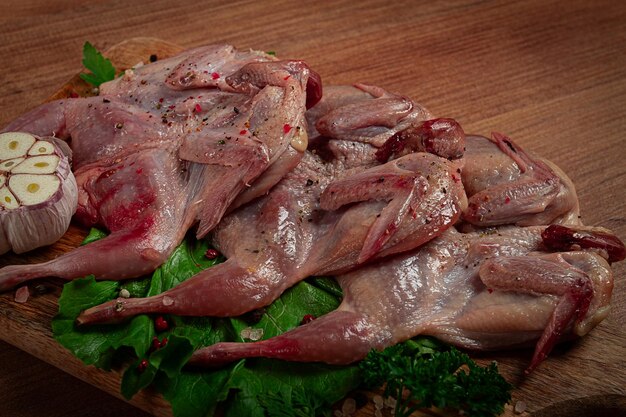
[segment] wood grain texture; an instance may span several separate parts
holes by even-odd
[[[158,0],[122,2],[8,0],[0,4],[0,54],[4,58],[0,73],[0,126],[47,98],[79,70],[81,45],[88,39],[101,50],[135,36],[155,36],[186,47],[215,42],[229,42],[239,47],[278,51],[280,56],[306,59],[328,85],[359,81],[377,84],[417,99],[437,115],[457,118],[468,132],[487,134],[494,129],[508,134],[526,148],[555,162],[572,178],[578,189],[584,223],[612,228],[622,239],[626,238],[625,195],[626,173],[626,53],[626,5],[611,1],[537,1],[515,2],[471,1],[417,2],[343,1],[308,4],[287,1],[218,3],[197,1],[192,4]],[[530,378],[521,379],[521,372],[530,357],[530,352],[506,352],[493,355],[478,355],[481,361],[497,360],[506,376],[517,386],[513,398],[527,402],[528,409],[542,416],[576,415],[576,409],[558,404],[592,404],[595,410],[623,410],[626,380],[626,265],[616,264],[612,314],[586,338],[561,346]],[[8,416],[141,415],[137,410],[66,377],[41,362],[4,344],[0,344],[0,403]],[[45,281],[52,293],[34,296],[31,303],[17,308],[10,294],[0,295],[0,338],[84,379],[93,381],[95,371],[73,362],[50,338],[49,322],[28,318],[54,315],[59,283]],[[2,264],[53,257],[78,244],[84,232],[75,226],[58,244],[25,257],[3,256]],[[168,411],[150,395],[136,398],[141,407],[164,416]],[[118,393],[114,377],[109,375],[95,381],[104,391]],[[76,398],[92,399],[81,412]],[[30,340],[29,334],[43,331],[44,339]],[[374,415],[371,406],[358,416]],[[16,314],[26,318],[17,325]]]

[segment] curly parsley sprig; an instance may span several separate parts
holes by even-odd
[[[453,348],[443,351],[443,345],[439,345],[427,338],[390,347],[381,352],[371,351],[365,360],[360,363],[360,367],[366,387],[371,388],[385,386],[385,395],[394,397],[397,401],[394,416],[399,417],[407,417],[419,409],[434,407],[462,410],[471,417],[492,417],[502,413],[505,405],[511,399],[510,392],[512,387],[498,372],[497,365],[493,363],[486,367],[479,366],[465,354]]]

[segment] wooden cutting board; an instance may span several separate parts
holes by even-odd
[[[481,363],[497,360],[505,377],[516,386],[513,403],[521,401],[538,416],[563,416],[570,412],[612,410],[626,413],[626,337],[622,324],[626,318],[626,289],[624,285],[624,265],[616,265],[616,281],[613,311],[607,320],[584,339],[558,347],[551,357],[530,377],[524,378],[520,375],[530,357],[530,351],[474,355]],[[13,301],[13,293],[0,294],[0,339],[5,341],[99,388],[121,398],[119,392],[120,372],[105,372],[84,365],[52,339],[50,321],[56,312],[61,283],[51,280],[44,280],[30,285],[31,297],[25,305]],[[179,46],[152,38],[135,38],[116,45],[105,53],[119,69],[128,68],[141,61],[148,62],[150,55],[155,54],[161,59],[183,50]],[[86,230],[73,224],[63,238],[53,246],[19,256],[8,254],[0,258],[0,265],[42,262],[59,255],[77,246],[86,234]],[[134,397],[130,403],[157,416],[172,416],[167,402],[153,392],[145,391]],[[67,97],[73,93],[88,95],[91,89],[76,75],[52,99]],[[357,417],[374,415],[374,409],[371,403],[354,413]],[[612,201],[603,200],[608,204],[624,204],[623,194]],[[616,223],[623,233],[625,220],[622,216]],[[594,190],[585,190],[585,197],[593,198]],[[517,415],[509,408],[505,414]],[[444,415],[430,412],[421,415]]]

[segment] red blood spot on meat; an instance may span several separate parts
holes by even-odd
[[[401,152],[404,148],[406,144],[401,132],[398,132],[391,137],[377,150],[375,155],[378,162],[383,163],[387,162],[393,154]]]
[[[215,80],[219,79],[220,77],[219,73],[215,72],[214,71],[211,75],[212,79]]]
[[[286,134],[290,132],[292,128],[289,124],[284,124],[283,128],[283,132]]]
[[[322,97],[322,81],[320,76],[316,71],[310,70],[309,76],[307,81],[306,90],[306,108],[309,109],[319,102]]]
[[[609,261],[614,262],[622,260],[626,258],[626,248],[621,240],[614,235],[597,231],[578,230],[574,228],[567,227],[560,225],[549,225],[542,233],[542,239],[544,244],[549,248],[555,250],[574,250],[578,248],[587,249],[598,249],[606,251]]]

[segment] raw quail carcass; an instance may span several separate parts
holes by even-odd
[[[300,164],[264,197],[256,200],[225,217],[214,231],[212,242],[228,259],[225,263],[209,268],[170,290],[153,297],[114,300],[83,312],[77,321],[82,324],[118,321],[140,313],[153,312],[201,316],[234,316],[270,304],[287,288],[312,274],[335,274],[352,269],[361,264],[419,246],[440,234],[457,221],[466,204],[458,163],[427,153],[411,153],[381,165],[376,156],[377,148],[368,143],[367,137],[385,142],[399,130],[398,126],[415,126],[425,122],[411,116],[419,107],[403,98],[375,89],[375,96],[350,88],[348,98],[344,94],[331,95],[320,102],[329,112],[319,112],[317,118],[352,140],[357,136],[353,130],[343,127],[342,108],[348,105],[355,119],[368,120],[368,115],[375,109],[376,123],[386,126],[387,138],[383,129],[366,128],[367,122],[359,123],[359,141],[347,141],[318,136],[312,137],[312,151],[306,152]],[[463,141],[464,135],[459,125],[452,121],[440,124],[450,141]],[[385,107],[396,108],[399,102],[404,104],[409,122],[392,111],[384,112]],[[309,118],[318,131],[322,131],[321,123]],[[381,116],[388,113],[391,120],[381,123]],[[323,116],[335,114],[335,119]]]
[[[319,98],[320,80],[302,61],[281,61],[259,52],[237,52],[233,47],[220,45],[195,49],[169,59],[127,71],[124,76],[101,86],[101,96],[81,99],[66,99],[44,104],[11,123],[5,130],[20,130],[42,135],[53,135],[70,140],[74,158],[74,170],[79,189],[79,202],[76,218],[85,224],[106,227],[112,234],[99,242],[78,248],[65,255],[43,264],[24,266],[10,266],[0,270],[0,290],[8,289],[21,282],[38,277],[53,276],[69,279],[93,274],[100,279],[126,279],[149,273],[164,262],[192,225],[199,221],[197,236],[203,237],[215,226],[231,204],[239,197],[246,201],[264,193],[298,163],[306,146],[305,102],[312,97]]]
[[[293,361],[319,361],[334,364],[347,364],[363,358],[372,349],[382,349],[420,334],[433,336],[449,343],[469,349],[489,350],[522,346],[537,341],[536,350],[528,370],[532,370],[542,361],[563,334],[584,335],[608,314],[613,283],[611,268],[605,258],[578,240],[579,250],[568,252],[551,252],[541,239],[546,226],[535,226],[527,228],[510,227],[463,234],[453,228],[419,249],[337,277],[344,293],[343,301],[337,310],[279,336],[255,343],[219,343],[195,352],[190,364],[216,366],[239,358],[263,356]],[[596,238],[597,243],[605,241],[609,235],[603,230],[580,227],[574,230]],[[622,260],[624,256],[624,245],[620,242]],[[615,236],[609,238],[613,245]]]
[[[532,157],[511,139],[499,133],[493,133],[492,138],[471,135],[467,135],[467,147],[464,156],[463,181],[469,201],[468,208],[463,214],[463,220],[480,227],[508,224],[515,224],[520,226],[537,225],[546,225],[554,223],[579,224],[579,203],[573,183],[556,165],[544,159]]]

